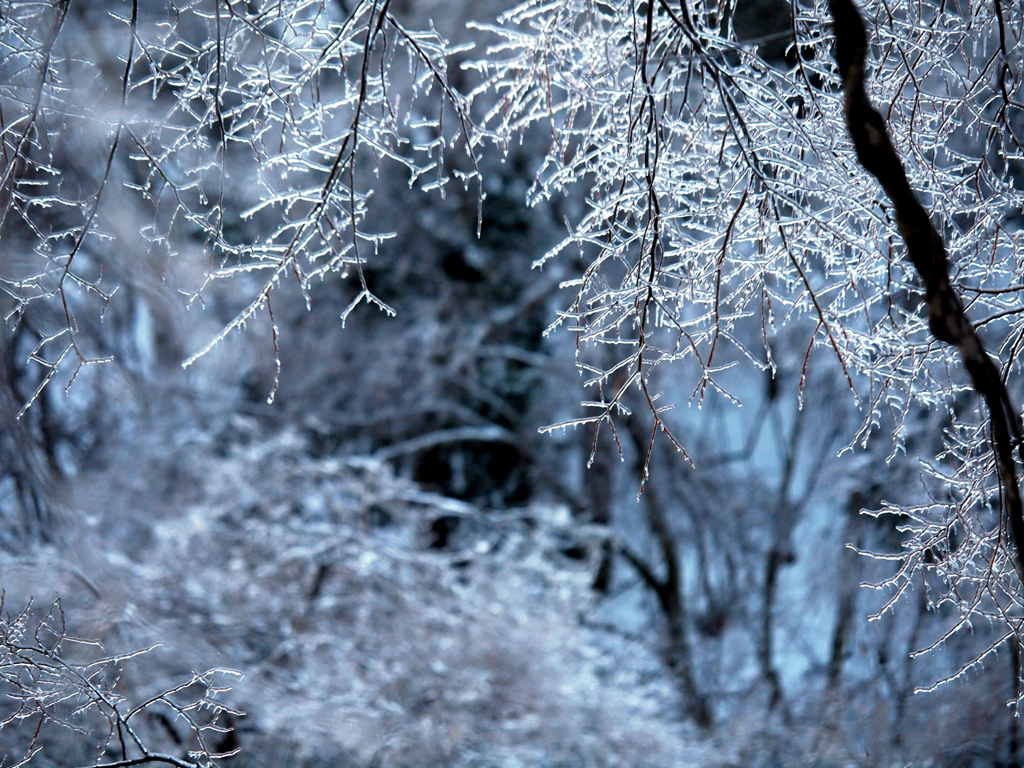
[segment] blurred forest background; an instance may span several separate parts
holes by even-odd
[[[805,337],[775,339],[776,376],[721,373],[743,408],[712,391],[698,410],[667,371],[658,380],[694,463],[656,441],[648,484],[638,498],[652,421],[640,403],[611,430],[587,426],[541,434],[538,429],[579,416],[581,394],[572,335],[543,333],[571,298],[560,283],[585,268],[563,258],[535,271],[530,263],[560,240],[583,200],[563,198],[527,207],[526,196],[546,147],[540,134],[481,167],[486,196],[478,238],[476,191],[423,194],[395,164],[376,169],[367,227],[398,233],[365,256],[366,283],[398,316],[364,305],[339,324],[359,285],[328,272],[309,298],[286,280],[274,298],[282,372],[274,401],[275,353],[268,319],[257,317],[185,372],[180,363],[207,343],[243,307],[235,286],[211,285],[189,309],[178,290],[197,290],[206,271],[203,241],[182,228],[173,260],[140,258],[152,212],[113,185],[105,192],[117,238],[91,254],[106,284],[120,286],[101,316],[79,315],[78,340],[112,363],[62,371],[20,420],[15,418],[47,372],[28,358],[53,324],[54,307],[39,303],[0,328],[0,565],[6,642],[35,626],[58,595],[66,624],[55,632],[103,646],[65,644],[64,653],[81,662],[158,646],[101,673],[129,709],[211,667],[243,673],[219,698],[229,708],[206,738],[225,766],[423,766],[779,766],[1019,766],[1019,723],[1006,703],[1016,695],[1017,652],[1004,645],[962,676],[927,693],[1001,637],[983,623],[922,656],[959,617],[932,602],[927,581],[878,619],[893,594],[870,588],[892,574],[898,564],[860,554],[900,552],[900,518],[859,513],[920,494],[917,457],[939,451],[935,416],[910,413],[900,452],[876,435],[862,452],[839,454],[862,422],[840,370],[823,353],[806,360]],[[72,766],[117,761],[103,718],[37,732],[30,708],[0,729],[0,756],[11,765],[39,746],[34,765]],[[124,2],[71,1],[61,44],[88,50],[102,75],[87,87],[116,111],[124,31],[107,13],[125,14]],[[496,17],[503,2],[394,1],[391,10],[411,28],[429,28],[456,42],[483,39],[466,22]],[[71,184],[90,190],[104,171],[104,136],[65,134],[49,160]],[[174,710],[156,702],[132,720],[140,738],[154,751],[186,758],[194,736]],[[769,0],[749,0],[740,11],[751,37],[777,33],[788,12]],[[246,237],[247,179],[231,178],[223,192],[224,231]],[[0,239],[0,269],[12,275],[29,238],[10,217]],[[140,185],[127,154],[114,158],[113,179]]]

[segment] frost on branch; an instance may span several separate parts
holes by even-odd
[[[929,531],[927,509],[907,511],[918,524],[924,523],[925,531],[917,531],[907,565],[919,565],[921,539],[943,559],[959,562],[937,568],[952,586],[949,598],[960,607],[961,620],[940,643],[981,614],[990,613],[1008,620],[1010,631],[1003,639],[1019,644],[1020,622],[1015,617],[1020,582],[1024,580],[1024,520],[1015,453],[1023,439],[1018,411],[1013,407],[1005,382],[976,329],[966,315],[962,299],[950,283],[948,259],[943,239],[912,191],[899,156],[891,143],[883,117],[872,106],[864,90],[868,36],[862,18],[851,0],[830,0],[830,8],[836,21],[836,55],[843,81],[846,122],[860,162],[875,176],[890,198],[908,258],[912,261],[925,287],[926,312],[933,337],[956,348],[974,389],[986,405],[988,441],[980,434],[968,440],[947,438],[947,448],[960,447],[959,463],[968,467],[972,453],[981,455],[986,464],[995,463],[997,504],[984,486],[985,475],[980,490],[961,494],[972,505],[998,509],[997,524],[991,531],[972,526],[971,505],[958,511],[968,535],[965,547],[955,545],[958,531],[956,525],[939,526],[938,531]],[[1016,565],[1017,579],[1007,577],[1008,562]],[[900,583],[900,575],[896,576],[897,594],[908,582]],[[976,569],[976,563],[988,563],[989,568]],[[954,489],[958,484],[950,478],[947,484]],[[992,449],[978,450],[988,442]]]
[[[265,4],[239,2],[134,4],[119,16],[75,4],[16,4],[0,18],[1,95],[4,111],[0,134],[0,236],[7,244],[22,243],[26,258],[4,266],[0,284],[11,299],[4,308],[6,322],[19,322],[33,305],[40,304],[40,341],[31,358],[47,372],[35,396],[60,369],[110,358],[86,347],[80,324],[102,313],[117,287],[111,282],[149,269],[163,276],[181,270],[188,302],[205,302],[215,281],[231,279],[240,308],[219,332],[184,362],[187,366],[264,310],[271,315],[274,288],[292,279],[307,298],[310,285],[332,271],[350,275],[361,287],[349,311],[363,301],[392,312],[368,287],[361,264],[389,235],[366,224],[375,169],[388,160],[406,168],[410,184],[443,191],[455,174],[460,185],[477,184],[476,155],[481,136],[469,117],[469,104],[448,82],[448,62],[458,52],[435,32],[408,31],[385,0],[361,0],[345,15],[340,4],[288,0]],[[131,233],[132,211],[151,223]],[[206,263],[200,275],[187,273],[196,256]],[[94,155],[105,158],[97,169],[78,160]],[[463,156],[462,169],[450,165],[451,156]]]
[[[578,295],[557,322],[576,334],[579,366],[598,395],[587,398],[592,423],[614,420],[627,390],[639,387],[660,422],[668,402],[655,397],[660,387],[698,406],[712,391],[731,399],[718,374],[732,364],[774,370],[772,343],[783,326],[803,329],[807,358],[823,353],[837,360],[864,418],[849,447],[892,436],[894,458],[919,413],[931,411],[934,434],[945,434],[945,448],[923,456],[922,506],[892,510],[905,516],[909,537],[895,584],[899,593],[926,572],[936,572],[946,584],[941,592],[969,617],[982,613],[1006,622],[1018,609],[1018,583],[994,507],[1006,458],[993,462],[981,412],[958,354],[930,334],[924,287],[903,252],[899,221],[875,180],[863,172],[845,131],[842,79],[835,64],[831,14],[825,2],[795,2],[786,57],[766,60],[754,45],[737,40],[732,17],[716,2],[534,1],[521,4],[488,29],[500,39],[476,65],[499,98],[488,118],[496,133],[514,135],[536,124],[552,137],[532,191],[537,200],[580,186],[586,191],[586,206],[570,220],[564,242],[537,262],[576,257],[584,266],[572,285]],[[1024,11],[1019,4],[870,3],[861,9],[872,30],[867,97],[882,109],[910,185],[927,203],[947,253],[951,287],[965,299],[966,314],[1002,360],[1000,376],[1020,400],[1014,379],[1024,332],[1021,211],[1022,55]],[[944,534],[943,558],[926,557]],[[654,371],[675,362],[671,379]]]
[[[69,759],[64,742],[69,734],[77,745],[76,756],[89,766],[108,768],[131,765],[162,764],[185,768],[202,768],[234,753],[217,749],[230,729],[229,720],[242,714],[226,706],[221,699],[239,676],[234,671],[215,669],[195,674],[174,686],[133,702],[125,696],[121,682],[123,666],[155,649],[112,656],[105,655],[98,643],[76,639],[67,633],[61,602],[57,601],[41,616],[30,605],[17,614],[10,614],[0,598],[0,731],[3,735],[3,764],[19,766],[32,762]],[[176,735],[177,755],[152,750],[147,731],[154,718],[165,724],[166,730]]]

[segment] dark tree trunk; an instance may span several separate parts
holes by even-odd
[[[709,728],[713,723],[713,714],[707,699],[700,691],[695,679],[687,625],[687,614],[684,599],[677,543],[668,524],[666,515],[654,486],[648,483],[643,493],[644,508],[648,524],[658,546],[665,571],[664,578],[658,578],[650,567],[627,549],[623,548],[622,553],[633,566],[656,596],[666,625],[667,644],[665,656],[666,665],[673,674],[685,703],[686,712],[700,727]],[[637,453],[638,470],[642,471],[648,443],[636,418],[628,418],[627,428]]]

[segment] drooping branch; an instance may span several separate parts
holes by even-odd
[[[877,179],[892,201],[899,231],[905,242],[908,254],[924,284],[930,330],[935,338],[956,347],[977,393],[984,399],[989,411],[991,435],[999,481],[1002,511],[1010,531],[1018,575],[1024,583],[1024,516],[1013,451],[1022,441],[1021,426],[997,366],[986,350],[972,322],[967,318],[963,303],[949,281],[947,254],[943,240],[926,211],[914,195],[899,157],[889,137],[884,119],[871,105],[864,88],[867,35],[864,23],[852,0],[828,0],[835,25],[836,57],[843,83],[846,121],[859,161]]]

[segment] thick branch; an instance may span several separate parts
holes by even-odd
[[[901,161],[889,137],[884,119],[871,105],[864,88],[864,74],[867,49],[867,35],[864,23],[852,0],[828,0],[835,24],[836,56],[843,82],[847,126],[861,164],[876,177],[892,201],[899,230],[906,244],[909,256],[925,285],[929,327],[935,338],[956,347],[976,391],[985,401],[989,411],[992,439],[1000,486],[1002,507],[1015,551],[1018,574],[1024,582],[1024,516],[1013,453],[1022,436],[1021,427],[997,366],[987,352],[974,326],[966,315],[963,303],[953,289],[948,276],[948,260],[943,241],[924,208],[914,196]]]

